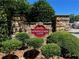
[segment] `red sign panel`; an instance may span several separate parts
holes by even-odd
[[[31,33],[37,37],[41,38],[45,36],[45,35],[49,33],[49,30],[47,29],[42,25],[38,25],[33,29],[31,29]]]

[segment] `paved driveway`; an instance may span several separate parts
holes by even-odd
[[[73,34],[75,36],[79,38],[79,29],[70,29],[69,32]]]

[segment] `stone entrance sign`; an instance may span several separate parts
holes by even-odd
[[[59,31],[68,31],[69,29],[69,21],[70,19],[68,15],[58,15],[53,18],[54,20],[54,21],[48,22],[30,22],[26,21],[29,20],[25,17],[27,16],[23,14],[24,15],[20,14],[14,14],[12,18],[11,24],[12,22],[11,26],[12,24],[11,29],[11,33],[9,34],[14,35],[15,35],[16,32],[25,32],[32,38],[36,37],[41,38],[47,38],[52,32]],[[55,18],[56,19],[54,19],[54,18]]]
[[[31,29],[31,33],[37,37],[42,38],[43,36],[44,38],[46,34],[47,35],[49,32],[48,28],[47,30],[43,25],[35,25],[37,26],[33,29]]]

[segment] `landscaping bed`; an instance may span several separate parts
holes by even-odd
[[[79,43],[79,39],[71,34],[72,33],[64,32],[56,32],[52,34],[47,37],[47,40],[39,38],[30,38],[26,33],[20,32],[16,34],[14,38],[8,40],[2,41],[0,47],[1,45],[0,49],[1,53],[0,54],[0,59],[6,59],[4,58],[9,59],[24,59],[22,58],[29,59],[52,59],[50,58],[55,59],[62,59],[66,58],[71,59],[76,59],[74,58],[78,59],[79,44],[77,43]],[[58,34],[59,33],[61,34]]]

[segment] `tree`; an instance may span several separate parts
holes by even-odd
[[[33,5],[30,11],[29,18],[31,19],[28,21],[33,22],[50,22],[52,20],[52,16],[54,16],[55,12],[53,8],[44,0],[40,0],[34,4]]]
[[[75,21],[79,21],[79,15],[76,15],[75,17]]]
[[[2,9],[7,16],[6,17],[7,21],[6,22],[6,27],[8,28],[7,32],[8,30],[8,34],[6,34],[10,36],[11,31],[12,33],[11,28],[11,23],[12,17],[14,13],[27,13],[28,11],[29,6],[28,8],[29,5],[26,0],[0,0],[0,11]],[[5,25],[5,23],[2,24]],[[0,18],[1,18],[1,17],[0,16]],[[2,19],[3,19],[3,18],[2,17]]]
[[[69,18],[70,16],[70,23],[73,23],[75,20],[75,15],[74,14],[70,14]]]
[[[8,39],[8,26],[7,22],[8,18],[7,20],[7,14],[5,13],[5,9],[1,8],[0,9],[0,42],[1,42],[6,39]]]
[[[29,5],[26,0],[0,0],[0,4],[1,2],[0,6],[3,7],[4,7],[4,8],[8,14],[9,11],[13,12],[16,11],[21,12],[25,13],[27,10]],[[18,12],[14,12],[16,13]]]
[[[78,45],[79,39],[70,33],[66,32],[56,32],[54,33],[48,37],[47,41],[49,42],[47,43],[54,43],[58,44],[61,48],[63,50],[61,50],[63,58],[64,57],[68,57],[75,56],[79,56],[79,51],[78,53],[79,49],[79,43]]]
[[[14,4],[15,6],[16,7],[12,9],[14,9],[14,13],[22,13],[20,14],[27,13],[28,12],[28,8],[31,6],[27,3],[27,0],[16,0],[18,1],[15,0],[16,4]]]
[[[47,58],[45,59],[49,59],[51,57],[56,56],[60,56],[61,52],[61,49],[57,44],[51,43],[52,44],[48,44],[41,47],[41,50],[42,54]]]
[[[79,21],[79,15],[77,15],[71,14],[70,17],[70,22],[73,23],[75,21]]]

